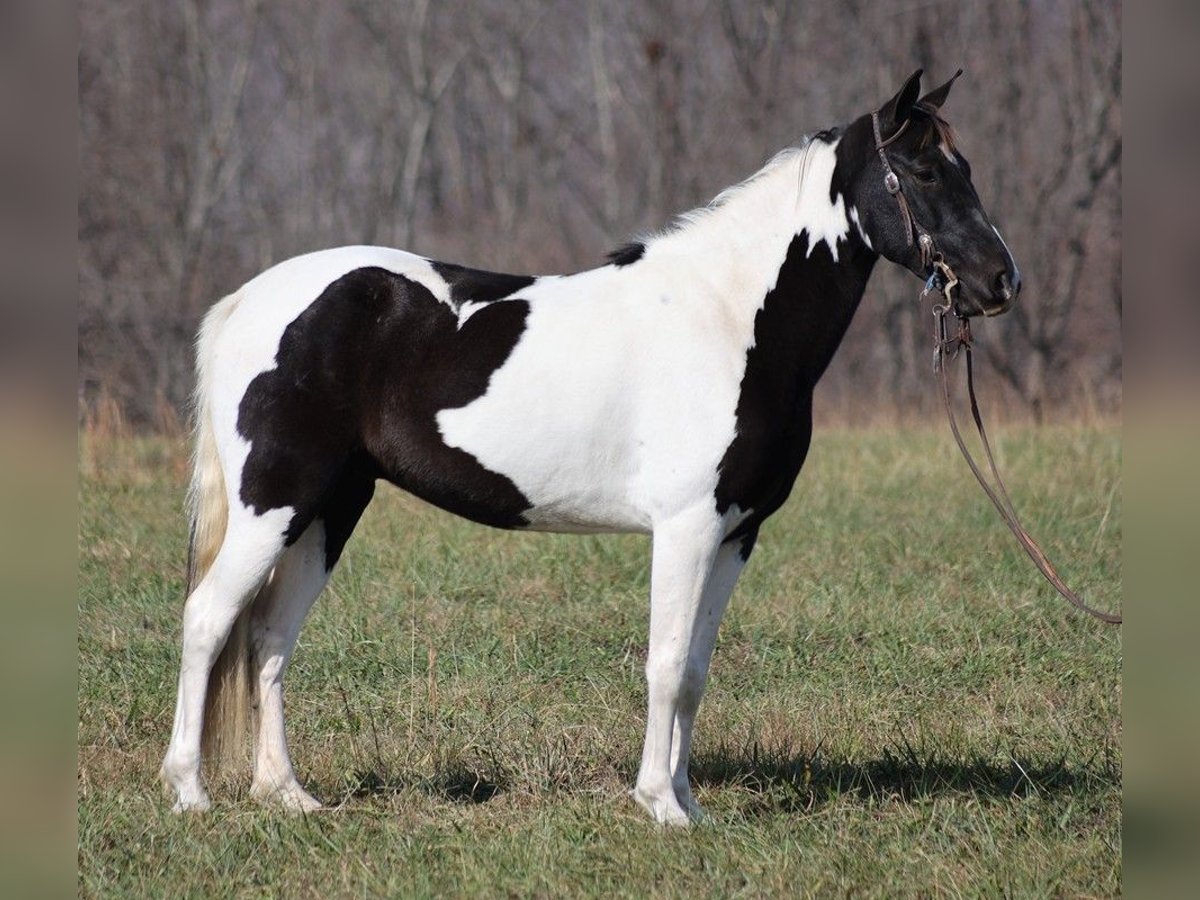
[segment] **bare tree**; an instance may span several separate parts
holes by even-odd
[[[397,45],[402,42],[407,65],[396,67],[384,65],[383,72],[389,95],[408,97],[408,108],[403,119],[407,127],[401,157],[395,157],[389,128],[380,129],[376,146],[375,167],[383,180],[380,195],[384,202],[375,206],[367,237],[370,242],[408,244],[412,236],[416,210],[420,173],[435,113],[467,51],[465,43],[434,63],[428,52],[433,31],[429,0],[411,0],[406,16],[401,16],[398,6],[385,0],[359,0],[352,8],[370,35],[385,52],[385,58],[392,59],[399,55]],[[390,231],[385,228],[385,218],[395,218],[396,224]],[[396,78],[397,69],[407,79],[401,87]]]
[[[1067,32],[1071,51],[1062,55],[1061,69],[1049,71],[1064,87],[1054,95],[1060,127],[1057,137],[1056,159],[1025,183],[1015,179],[1017,189],[1028,198],[1028,228],[1043,239],[1027,247],[1030,268],[1039,275],[1030,299],[1014,308],[1011,322],[1021,339],[998,346],[990,356],[996,368],[1040,420],[1055,386],[1064,387],[1064,374],[1077,354],[1068,344],[1072,327],[1078,327],[1079,304],[1088,268],[1099,264],[1114,274],[1106,292],[1120,315],[1119,254],[1097,246],[1097,237],[1119,237],[1119,172],[1122,144],[1119,109],[1121,74],[1120,23],[1094,0],[1086,0],[1071,11]],[[1095,235],[1094,212],[1107,197],[1118,205],[1109,215],[1108,235]],[[1023,108],[1026,95],[1015,76],[1007,87],[1006,94],[1015,108]],[[1022,31],[1031,38],[1034,24],[1029,5],[1022,7]],[[1103,265],[1107,254],[1116,264]]]
[[[935,77],[965,63],[968,69],[947,110],[973,163],[975,182],[1022,266],[1026,286],[1015,312],[978,330],[985,349],[1015,402],[1039,415],[1089,393],[1116,403],[1120,395],[1120,245],[1121,73],[1119,0],[1002,0],[973,4],[671,0],[652,4],[548,3],[541,0],[353,0],[348,4],[292,4],[278,0],[86,0],[81,6],[80,380],[85,400],[107,392],[137,421],[152,423],[162,397],[179,406],[190,388],[190,340],[204,307],[271,263],[301,251],[357,241],[399,245],[433,257],[516,271],[561,271],[596,265],[613,243],[707,200],[806,132],[841,122],[883,100],[918,65]],[[931,409],[926,313],[915,305],[911,277],[882,265],[817,398],[846,416],[854,407]]]

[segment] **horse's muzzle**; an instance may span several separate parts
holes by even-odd
[[[979,315],[986,317],[994,317],[1002,314],[1011,308],[1021,288],[1021,281],[1019,273],[1006,271],[997,275],[993,283],[987,302],[982,302],[974,297],[964,301],[962,297],[957,298],[955,310],[958,315],[968,317]]]
[[[992,304],[981,309],[984,316],[989,317],[998,316],[1011,308],[1020,290],[1020,275],[1014,275],[1011,281],[1008,273],[1001,273],[997,279]]]

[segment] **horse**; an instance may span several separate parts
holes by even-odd
[[[1016,263],[972,186],[970,168],[940,110],[956,77],[921,96],[920,69],[882,106],[846,125],[812,133],[703,207],[611,254],[603,266],[574,274],[530,276],[486,272],[383,247],[350,246],[297,256],[268,269],[208,310],[198,335],[188,574],[176,710],[161,775],[178,811],[208,809],[201,759],[226,757],[254,729],[252,797],[300,812],[319,808],[294,775],[285,738],[282,680],[301,627],[381,478],[451,513],[497,528],[576,533],[633,532],[652,536],[645,739],[632,797],[659,823],[684,826],[702,816],[687,778],[693,730],[723,612],[763,523],[787,498],[811,444],[813,391],[848,327],[880,256],[925,279],[950,266],[958,280],[952,300],[958,316],[1002,313],[1021,289]]]

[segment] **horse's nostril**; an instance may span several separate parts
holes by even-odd
[[[995,286],[996,294],[1006,302],[1013,300],[1020,291],[1021,283],[1019,273],[1014,272],[1011,280],[1008,272],[1001,272],[996,279]]]

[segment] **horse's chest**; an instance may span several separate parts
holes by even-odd
[[[742,415],[740,419],[737,434],[721,459],[716,495],[718,511],[723,512],[734,505],[742,509],[754,509],[761,519],[774,512],[786,499],[807,455],[811,437],[811,408],[808,402],[768,408],[759,415]]]

